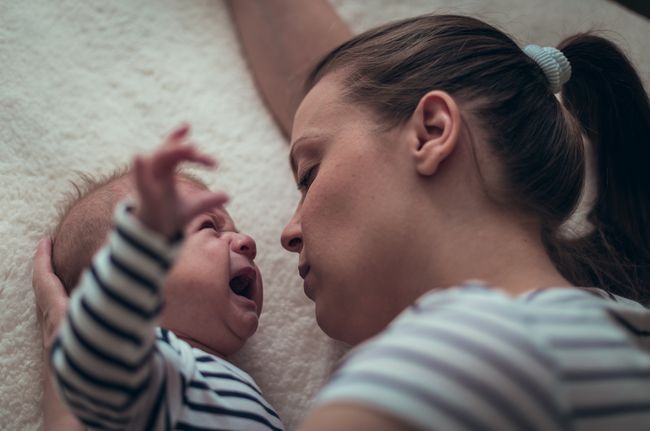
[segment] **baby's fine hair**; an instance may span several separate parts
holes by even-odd
[[[387,24],[354,37],[325,56],[313,70],[305,84],[308,91],[325,75],[336,70],[344,71],[344,98],[370,108],[387,129],[407,122],[425,93],[436,89],[446,91],[460,102],[471,102],[471,112],[487,135],[489,150],[496,156],[503,174],[497,190],[485,187],[487,195],[496,202],[538,221],[547,251],[564,277],[579,286],[597,286],[609,291],[647,304],[650,300],[650,172],[645,165],[650,158],[650,108],[647,94],[632,64],[615,44],[594,34],[584,33],[567,38],[558,46],[572,65],[572,77],[561,89],[562,103],[555,97],[541,68],[505,33],[477,19],[453,15],[425,15]],[[569,239],[560,234],[560,228],[570,217],[580,201],[585,179],[585,135],[591,142],[595,159],[596,199],[586,219],[594,228],[587,233]]]
[[[77,173],[78,179],[71,182],[71,188],[58,207],[58,222],[51,234],[52,244],[52,263],[54,272],[62,282],[67,292],[71,292],[78,282],[83,269],[89,266],[92,258],[104,242],[113,225],[113,214],[116,204],[133,190],[134,186],[130,177],[131,171],[130,166],[122,166],[106,174],[96,176],[85,173]],[[207,185],[199,178],[186,171],[179,171],[178,175],[207,189]]]

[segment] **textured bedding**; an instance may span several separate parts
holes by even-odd
[[[40,408],[42,352],[31,285],[31,257],[37,241],[55,226],[58,205],[81,173],[100,175],[129,162],[133,152],[152,150],[168,130],[182,120],[193,123],[195,141],[222,161],[218,172],[198,172],[211,186],[227,190],[233,198],[229,208],[240,228],[257,239],[260,266],[265,280],[265,305],[260,330],[233,360],[252,374],[280,413],[289,429],[295,429],[310,401],[345,348],[322,334],[314,322],[312,304],[304,296],[296,268],[297,258],[280,248],[279,236],[298,199],[287,161],[288,147],[256,91],[224,3],[214,0],[26,1],[0,0],[0,247],[0,430],[36,430],[42,423]],[[562,37],[594,27],[603,29],[631,55],[646,83],[650,80],[649,21],[606,0],[490,0],[372,1],[334,0],[335,7],[356,32],[392,19],[431,11],[474,14],[509,30],[523,43],[555,45]]]

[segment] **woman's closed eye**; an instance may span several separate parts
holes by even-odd
[[[317,171],[318,166],[314,166],[308,169],[307,169],[305,173],[301,176],[298,182],[298,190],[302,192],[306,192],[315,178]]]

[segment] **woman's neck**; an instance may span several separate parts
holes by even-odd
[[[435,233],[436,242],[429,242],[440,246],[428,247],[430,254],[428,261],[433,263],[424,279],[429,281],[436,280],[436,286],[447,287],[458,285],[469,279],[482,280],[491,286],[502,290],[513,296],[542,287],[572,287],[571,283],[560,274],[547,253],[538,230],[532,226],[527,226],[519,220],[496,214],[490,214],[486,211],[470,220],[466,217],[449,219],[449,224]]]

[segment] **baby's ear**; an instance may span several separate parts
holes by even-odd
[[[411,117],[412,124],[415,128],[417,139],[412,141],[410,150],[417,171],[420,175],[427,176],[435,174],[441,162],[449,156],[456,147],[460,133],[462,121],[459,108],[454,99],[447,92],[436,90],[423,95]]]

